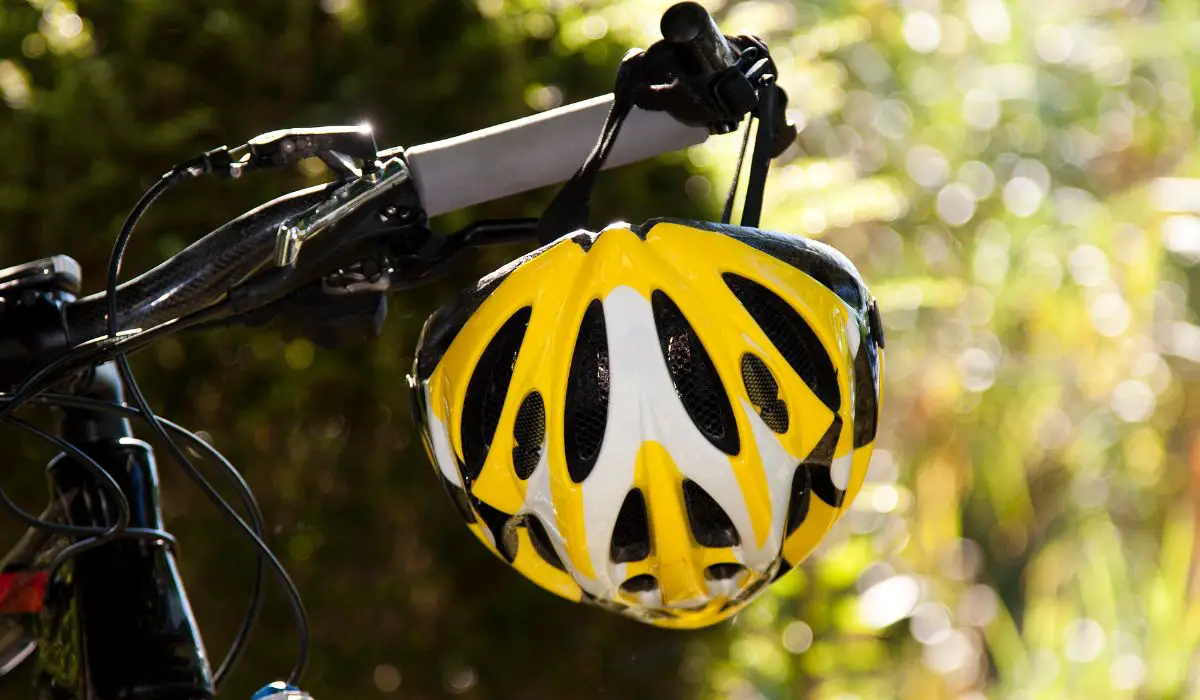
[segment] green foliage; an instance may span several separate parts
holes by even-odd
[[[852,257],[879,298],[888,335],[880,447],[861,497],[814,557],[733,622],[706,633],[664,633],[546,595],[485,554],[451,513],[414,439],[403,382],[420,322],[446,293],[520,252],[516,248],[483,254],[446,283],[395,299],[385,336],[372,346],[331,352],[262,332],[222,332],[164,342],[136,359],[155,407],[210,436],[246,472],[313,615],[316,647],[309,685],[321,697],[471,697],[940,698],[1187,697],[1200,693],[1200,469],[1196,468],[1200,331],[1194,316],[1193,265],[1200,257],[1200,157],[1195,138],[1200,9],[1193,0],[917,0],[707,1],[726,31],[760,33],[772,47],[802,135],[769,179],[764,226],[824,239]],[[60,251],[80,259],[93,291],[119,220],[151,177],[182,157],[280,126],[371,120],[384,143],[421,143],[605,91],[624,48],[651,42],[665,0],[544,0],[119,3],[6,0],[0,17],[0,265]],[[167,518],[182,543],[182,565],[212,655],[222,654],[242,610],[251,552],[170,466],[163,464]],[[659,214],[716,216],[740,140],[726,137],[652,164],[625,168],[603,177],[595,211],[632,221]],[[159,205],[138,235],[126,269],[145,270],[204,231],[277,193],[321,180],[320,168],[242,182],[199,184]],[[287,607],[275,589],[250,654],[226,690],[232,698],[285,671],[292,652]],[[446,228],[480,215],[536,215],[545,192],[445,217]],[[4,483],[33,508],[42,492],[36,469],[7,469]],[[31,457],[3,461],[33,466],[51,455],[17,442]]]
[[[715,697],[1189,697],[1200,691],[1200,582],[1196,541],[1198,478],[1193,468],[1196,356],[1189,273],[1195,258],[1197,195],[1171,195],[1172,187],[1196,187],[1196,60],[1184,47],[1200,28],[1194,3],[944,1],[892,3],[860,0],[809,6],[750,1],[727,8],[726,28],[769,26],[768,43],[785,49],[780,73],[805,128],[799,146],[772,179],[766,225],[821,237],[854,258],[880,298],[888,339],[882,448],[853,511],[811,564],[818,582],[799,595],[778,595],[777,615],[745,615],[733,625],[731,654],[713,670],[707,695]],[[773,653],[733,654],[749,639],[760,649],[788,647],[789,636],[804,642],[781,664]],[[713,144],[703,163],[726,164],[731,144]]]

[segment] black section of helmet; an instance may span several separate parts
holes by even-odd
[[[567,571],[564,565],[552,544],[547,531],[540,518],[532,514],[526,514],[523,519],[535,552],[550,565],[562,571]]]
[[[781,434],[787,432],[790,423],[788,410],[786,404],[779,396],[778,382],[763,361],[758,357],[750,353],[743,353],[741,360],[741,369],[744,385],[751,403],[757,410],[764,423],[773,431]]]
[[[835,415],[832,422],[824,435],[801,465],[809,470],[811,489],[814,494],[831,507],[840,507],[844,501],[845,491],[837,487],[832,481],[832,467],[833,459],[843,424],[842,419]]]
[[[514,528],[509,526],[513,516],[497,509],[471,496],[471,505],[484,525],[492,536],[498,550],[507,562],[511,564],[516,558],[518,543],[518,539]]]
[[[442,485],[453,504],[455,509],[467,524],[472,524],[478,521],[471,507],[468,496],[463,488],[455,484],[448,479],[439,471],[439,479]]]
[[[569,476],[576,484],[584,481],[595,465],[605,433],[608,417],[610,384],[609,357],[603,306],[598,299],[590,303],[581,322],[568,375],[564,419],[564,446]]]
[[[876,436],[878,419],[878,369],[876,351],[874,344],[863,342],[854,361],[855,398],[853,447],[859,448],[871,443]]]
[[[870,295],[853,263],[840,252],[826,244],[797,236],[755,228],[701,221],[668,217],[661,217],[648,220],[642,224],[630,227],[633,232],[644,239],[656,224],[666,223],[719,233],[734,239],[771,256],[805,273],[832,291],[864,317],[867,312],[867,305]]]
[[[707,580],[724,580],[733,578],[746,570],[746,567],[737,563],[716,563],[705,568],[704,575]]]
[[[875,302],[871,302],[870,325],[872,338],[879,334],[876,342],[861,341],[853,363],[854,379],[854,424],[853,447],[860,448],[874,441],[877,432],[879,405],[879,350],[882,346],[882,331]]]
[[[628,579],[621,584],[621,589],[628,593],[637,593],[650,592],[656,590],[658,586],[657,578],[649,574],[639,574]]]
[[[801,463],[795,470],[791,487],[785,529],[785,537],[793,534],[806,519],[809,511],[811,494],[811,473],[805,464]]]
[[[650,555],[650,534],[647,510],[644,497],[640,489],[634,488],[628,492],[620,510],[615,524],[610,547],[610,558],[615,563],[627,563],[641,561]]]
[[[704,547],[713,548],[732,547],[741,544],[740,536],[730,517],[709,493],[693,480],[685,479],[682,484],[685,507],[691,531],[698,544]]]
[[[776,349],[822,402],[835,412],[841,407],[841,397],[836,371],[828,352],[816,334],[802,316],[787,302],[768,288],[749,279],[732,273],[724,273],[723,278],[729,288],[760,327]]]
[[[428,379],[466,323],[479,307],[518,267],[542,254],[548,247],[538,249],[507,264],[479,280],[475,285],[461,292],[430,315],[423,326],[417,345],[415,368],[418,380]]]
[[[533,308],[526,306],[514,313],[503,325],[489,342],[477,363],[468,384],[464,400],[461,434],[465,473],[468,484],[479,476],[490,449],[507,395],[509,386]]]
[[[514,425],[514,445],[512,452],[514,471],[521,480],[529,479],[539,462],[546,433],[545,410],[541,394],[533,390],[525,397],[518,411]]]
[[[726,454],[735,455],[740,452],[740,442],[736,424],[729,398],[712,361],[694,330],[673,300],[661,290],[655,290],[651,295],[652,310],[659,341],[672,383],[689,417],[709,442]]]

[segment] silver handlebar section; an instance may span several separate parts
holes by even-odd
[[[348,216],[359,206],[404,182],[411,182],[428,217],[569,180],[595,145],[612,105],[613,95],[609,94],[452,138],[406,149],[398,148],[379,152],[377,170],[333,191],[328,199],[280,224],[277,237],[274,264],[280,267],[294,264],[302,244]],[[703,142],[709,134],[707,129],[685,126],[666,114],[634,109],[626,118],[605,167],[618,166]]]
[[[427,214],[434,216],[470,206],[566,181],[574,174],[596,143],[614,98],[609,94],[463,135],[410,148],[404,151],[418,195]],[[704,142],[709,135],[708,130],[681,124],[665,113],[634,108],[625,121],[605,167],[610,168],[649,158]]]

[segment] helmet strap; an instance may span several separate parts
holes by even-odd
[[[759,91],[760,99],[748,123],[737,167],[723,213],[722,223],[729,223],[735,194],[750,131],[757,117],[757,127],[754,148],[751,156],[745,197],[743,202],[740,226],[758,227],[764,198],[765,184],[770,162],[775,153],[776,123],[779,117],[778,102],[782,92],[774,82],[773,76],[766,76],[765,84]]]
[[[589,223],[591,197],[596,177],[606,161],[619,134],[621,126],[634,105],[633,77],[638,65],[635,56],[622,62],[618,70],[614,91],[614,98],[597,143],[576,172],[562,187],[539,219],[536,231],[539,244],[543,245],[575,230],[587,228]]]
[[[769,163],[794,141],[797,129],[786,121],[787,96],[775,82],[775,67],[764,44],[755,37],[728,37],[739,53],[735,64],[717,73],[699,76],[684,71],[674,51],[661,40],[644,52],[631,53],[622,61],[616,76],[613,102],[596,144],[572,177],[565,183],[539,219],[536,231],[538,243],[544,245],[568,233],[589,227],[591,198],[595,180],[612,150],[623,123],[634,106],[653,111],[665,111],[684,124],[707,127],[715,134],[733,130],[744,115],[751,116],[722,220],[728,224],[751,128],[756,118],[758,124],[740,225],[756,227],[760,218]]]

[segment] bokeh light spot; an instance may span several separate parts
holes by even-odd
[[[1094,620],[1087,618],[1079,618],[1068,623],[1064,635],[1064,654],[1068,660],[1078,663],[1085,663],[1096,659],[1104,649],[1106,640],[1105,633],[1100,624]]]
[[[387,693],[395,692],[400,686],[402,682],[402,676],[399,670],[394,666],[390,664],[381,664],[376,666],[373,672],[373,681],[376,687],[380,692]]]
[[[911,13],[905,18],[902,31],[906,42],[913,50],[922,53],[931,53],[937,49],[941,41],[941,30],[937,17],[927,12],[917,11]]]
[[[1073,279],[1082,286],[1089,287],[1094,287],[1109,279],[1109,266],[1108,259],[1104,252],[1094,245],[1084,244],[1073,249],[1068,258],[1068,268]]]
[[[949,610],[941,603],[927,602],[916,607],[910,620],[910,632],[914,638],[923,645],[936,644],[946,639],[952,628],[952,622]]]
[[[1011,179],[1005,186],[1003,193],[1004,204],[1011,213],[1019,217],[1028,217],[1033,215],[1038,209],[1044,197],[1044,190],[1030,177],[1018,176]]]
[[[1096,297],[1089,307],[1089,313],[1093,326],[1097,332],[1106,337],[1115,337],[1124,333],[1130,325],[1132,313],[1128,305],[1122,296],[1115,292],[1106,292]]]
[[[315,358],[315,350],[311,342],[302,338],[296,339],[288,343],[284,352],[285,360],[289,367],[295,370],[301,370],[306,369],[311,366]]]
[[[793,654],[800,654],[805,652],[811,647],[814,637],[813,630],[809,625],[802,621],[797,620],[790,623],[785,627],[782,636],[782,643],[785,649]]]
[[[879,629],[892,625],[908,616],[919,601],[920,595],[920,588],[916,580],[909,576],[902,575],[892,577],[873,586],[863,593],[859,602],[859,618],[868,628]]]
[[[1145,421],[1154,413],[1157,401],[1154,391],[1143,381],[1130,379],[1122,382],[1113,390],[1110,405],[1114,413],[1123,421],[1133,423]]]
[[[962,226],[971,220],[975,213],[976,207],[975,199],[970,189],[963,185],[955,183],[944,187],[938,192],[936,203],[937,215],[946,223],[954,227]]]
[[[1131,690],[1141,686],[1145,678],[1146,671],[1145,664],[1140,657],[1134,654],[1126,653],[1117,657],[1110,668],[1110,679],[1115,689],[1120,690]]]

